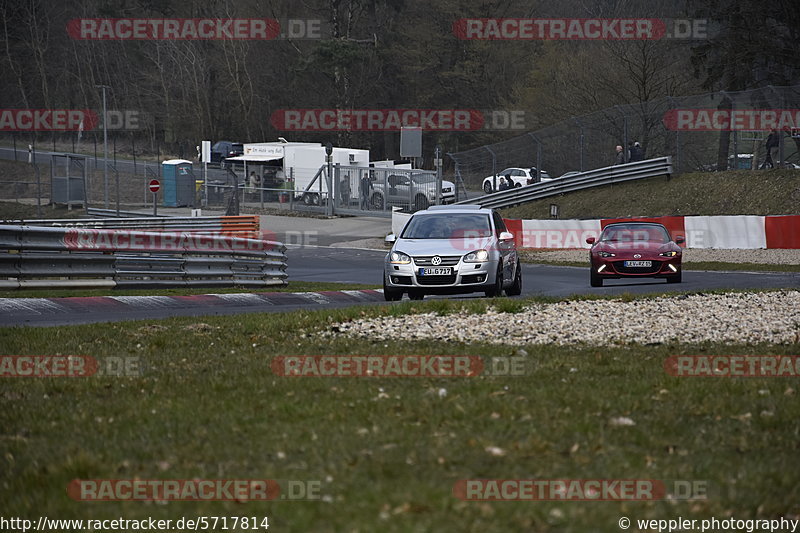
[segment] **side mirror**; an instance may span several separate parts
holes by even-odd
[[[390,245],[396,242],[396,235],[392,233],[391,233],[386,236],[384,241],[386,245]]]
[[[682,236],[677,236],[675,240],[676,244],[681,244],[685,242],[685,238]]]
[[[500,233],[499,238],[502,241],[507,241],[515,239],[513,233],[506,231]]]
[[[596,242],[596,238],[594,237],[590,237],[586,238],[586,243],[590,245],[592,245]]]

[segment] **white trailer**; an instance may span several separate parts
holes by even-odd
[[[380,161],[376,161],[370,162],[370,167],[377,168],[401,169],[406,170],[411,170],[412,168],[411,163],[407,161],[403,160],[399,161],[391,160],[384,160]]]
[[[319,143],[283,142],[243,144],[244,154],[233,158],[227,160],[240,160],[250,164],[266,164],[279,167],[277,178],[292,182],[295,196],[308,204],[318,204],[329,197],[327,179],[324,169],[326,165],[326,147]],[[361,178],[359,168],[369,169],[369,150],[332,147],[332,164],[341,166],[339,173],[337,187],[341,185],[342,181],[347,181],[351,191],[358,191],[358,180]]]

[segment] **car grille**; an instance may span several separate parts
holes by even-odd
[[[431,259],[435,256],[419,256],[413,258],[415,265],[420,266],[452,266],[457,265],[461,257],[462,256],[440,256],[442,260],[441,264],[437,265],[432,265]]]
[[[447,193],[451,192],[451,188],[449,187],[446,187],[441,189],[443,193]]]
[[[455,283],[456,279],[456,274],[451,275],[441,276],[417,276],[417,280],[418,284],[423,285],[451,285]]]
[[[625,261],[614,261],[614,267],[617,272],[624,274],[647,274],[656,273],[661,270],[662,262],[660,261],[652,261],[652,267],[627,267],[623,266]]]

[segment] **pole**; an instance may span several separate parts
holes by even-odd
[[[492,157],[492,167],[493,181],[492,192],[497,192],[497,172],[496,159],[496,155],[491,149],[488,145],[484,147],[488,150]]]
[[[107,124],[107,110],[106,89],[110,89],[110,86],[104,85],[94,86],[102,89],[103,111],[103,125],[104,147],[104,208],[109,210],[109,189],[108,166],[108,147]]]
[[[329,196],[332,189],[332,155],[326,155],[327,163],[327,173],[326,180],[327,188]],[[326,208],[326,212],[328,216],[332,216],[332,204],[329,197],[328,206]],[[320,191],[320,202],[322,202],[322,191]]]
[[[435,186],[436,184],[436,194],[435,203],[436,205],[440,204],[440,200],[442,199],[442,169],[441,152],[442,154],[441,146],[437,144],[435,148],[435,157],[436,179]]]
[[[539,139],[532,132],[527,134],[535,141],[537,146],[536,167],[536,178],[535,182],[540,184],[541,180],[541,169],[542,149],[542,145]]]
[[[584,147],[585,137],[583,124],[579,120],[576,116],[572,119],[578,124],[580,130],[579,143],[579,167],[581,172],[585,171],[584,156]]]
[[[158,201],[157,203],[158,192],[153,192],[153,215],[156,216],[157,216],[157,209]]]

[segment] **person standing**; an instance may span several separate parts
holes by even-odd
[[[646,154],[645,150],[637,140],[634,144],[634,145],[637,149],[637,153],[639,158],[638,160],[640,161],[645,160],[646,156]]]
[[[773,128],[771,132],[767,138],[765,146],[766,152],[766,157],[764,162],[759,169],[766,169],[768,164],[770,169],[775,167],[772,160],[771,153],[773,149],[778,147],[780,142],[779,137],[776,130]]]
[[[643,160],[643,152],[641,146],[638,142],[633,142],[633,141],[629,143],[629,162],[634,162]]]
[[[363,210],[369,210],[370,191],[374,188],[368,172],[365,172],[362,176],[359,183],[360,193],[360,200],[361,198],[360,207]]]
[[[625,154],[622,146],[617,144],[616,149],[616,156],[614,165],[618,165],[626,163],[625,162]]]

